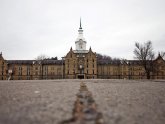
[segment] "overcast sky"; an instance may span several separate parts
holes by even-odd
[[[87,50],[90,46],[94,52],[116,57],[128,59],[133,59],[134,55],[133,53],[135,41],[141,42],[142,43],[151,40],[153,44],[154,51],[157,53],[159,51],[165,51],[165,0],[0,0],[0,49],[3,53],[3,57],[8,60],[11,59],[32,59],[36,58],[39,54],[44,54],[50,57],[58,56],[59,59],[67,54],[71,46],[75,50],[75,41],[78,35],[79,21],[81,16],[82,20],[82,27],[84,31],[84,36],[87,42]]]

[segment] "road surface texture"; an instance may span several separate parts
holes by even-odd
[[[102,113],[104,120],[105,124],[165,124],[165,81],[161,81],[125,80],[94,80],[45,80],[23,81],[0,81],[0,124],[58,124],[67,119],[72,118],[74,103],[76,100],[76,95],[79,91],[80,86],[81,82],[84,82],[89,90],[92,94],[96,104],[97,104],[97,110]]]

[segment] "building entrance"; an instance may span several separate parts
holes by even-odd
[[[80,74],[79,76],[78,74],[78,79],[84,79],[84,74]]]

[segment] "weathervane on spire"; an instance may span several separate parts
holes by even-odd
[[[80,18],[80,28],[78,29],[82,29],[81,22],[81,16]]]

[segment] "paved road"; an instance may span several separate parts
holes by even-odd
[[[164,124],[165,120],[165,82],[161,81],[154,82],[154,81],[132,81],[126,80],[51,80],[47,81],[41,80],[43,81],[0,81],[0,124],[57,124],[61,121],[72,117],[72,112],[76,98],[76,94],[79,90],[81,81],[85,82],[88,88],[92,93],[94,98],[97,105],[98,110],[103,113],[104,119],[107,124]]]

